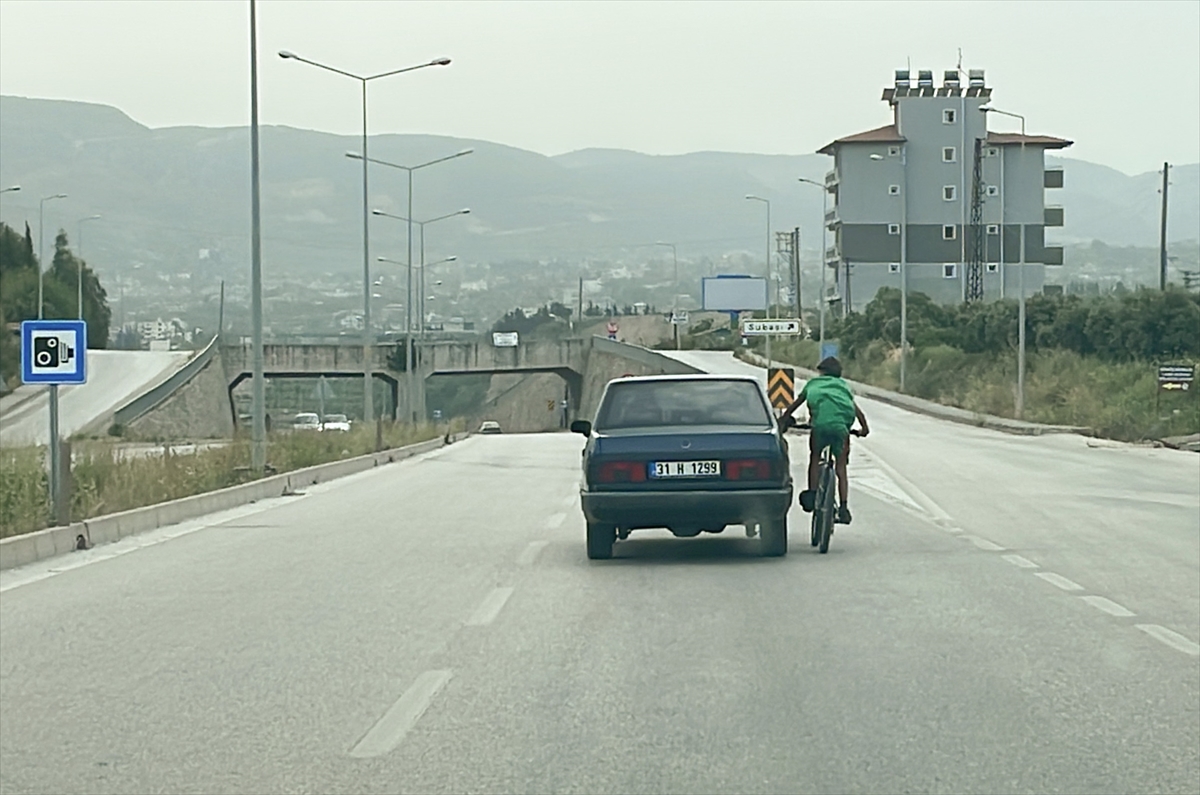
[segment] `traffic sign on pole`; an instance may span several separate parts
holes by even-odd
[[[86,382],[86,322],[79,320],[28,320],[21,323],[21,348],[22,382],[26,384],[78,384]]]
[[[797,319],[772,319],[768,320],[742,320],[741,335],[748,336],[775,335],[798,335],[802,333],[802,322]]]
[[[772,407],[777,410],[787,409],[794,399],[794,391],[795,377],[793,368],[768,368],[768,393]]]

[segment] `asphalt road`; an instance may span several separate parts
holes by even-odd
[[[163,381],[187,363],[192,352],[128,351],[88,350],[87,355],[87,383],[59,387],[60,435],[66,438],[116,410],[129,401]],[[0,445],[45,445],[49,438],[49,407],[48,387],[23,384],[0,401]]]
[[[0,793],[459,792],[881,792],[1198,792],[1200,784],[1200,459],[1191,454],[1062,437],[1015,437],[944,423],[865,402],[874,432],[852,454],[854,525],[838,529],[828,556],[810,550],[803,513],[794,510],[791,555],[765,560],[739,531],[687,540],[652,532],[617,543],[614,561],[587,562],[577,492],[580,438],[562,434],[475,437],[428,455],[195,522],[0,575]],[[711,369],[743,366],[712,358]]]

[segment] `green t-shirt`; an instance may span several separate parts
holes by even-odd
[[[842,378],[834,376],[822,375],[807,381],[801,393],[809,408],[811,424],[814,428],[826,428],[835,427],[848,430],[854,423],[856,416],[854,400],[851,391]]]

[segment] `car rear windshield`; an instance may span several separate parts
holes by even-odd
[[[326,422],[347,422],[347,417],[343,414],[332,414],[326,416]]]
[[[598,414],[596,425],[597,430],[666,426],[728,425],[771,425],[771,417],[756,384],[738,380],[669,380],[617,383],[609,386],[606,398]]]

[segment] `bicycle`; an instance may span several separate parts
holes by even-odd
[[[836,511],[835,497],[836,493],[836,462],[829,445],[825,445],[820,452],[819,465],[818,485],[814,502],[811,535],[811,545],[818,548],[820,555],[828,552],[830,539],[832,534]],[[807,423],[791,425],[795,428],[812,430],[812,426]],[[855,436],[862,436],[860,430],[854,429],[848,433]]]

